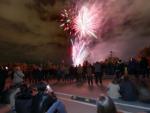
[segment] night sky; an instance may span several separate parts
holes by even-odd
[[[23,61],[40,62],[49,59],[55,61],[59,61],[61,60],[68,55],[67,49],[68,47],[68,39],[67,39],[65,34],[64,33],[59,27],[58,19],[60,10],[62,10],[64,6],[64,0],[60,1],[50,0],[0,0],[0,55],[0,61],[3,62]]]
[[[13,62],[17,61],[22,62],[41,62],[48,59],[53,61],[58,62],[69,57],[68,51],[69,45],[69,41],[66,34],[59,27],[58,18],[59,20],[59,12],[64,8],[67,1],[63,0],[0,0],[0,62]],[[111,0],[115,3],[114,7],[108,7],[107,10],[107,14],[111,15],[111,21],[109,18],[107,24],[103,31],[103,39],[105,39],[103,44],[100,43],[91,48],[95,51],[96,46],[103,46],[100,48],[104,48],[108,44],[113,46],[109,48],[115,47],[117,51],[121,51],[121,57],[123,57],[136,54],[138,50],[145,47],[150,45],[150,0]],[[118,25],[109,23],[112,22],[113,19],[121,22]],[[107,49],[104,51],[109,53],[109,49]],[[112,10],[112,8],[114,12],[109,12]]]

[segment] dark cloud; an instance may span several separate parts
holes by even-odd
[[[65,33],[59,28],[58,17],[60,11],[64,6],[62,1],[48,0],[16,0],[1,0],[0,3],[0,51],[1,55],[0,62],[11,62],[18,61],[39,62],[50,59],[56,62],[58,62],[62,60],[62,59],[66,57],[67,53],[66,51],[68,46],[68,42]]]
[[[64,57],[62,56],[66,56],[66,53],[64,52],[67,48],[57,43],[56,44],[54,43],[49,43],[42,45],[33,46],[26,44],[22,44],[8,42],[2,41],[1,42],[0,50],[1,56],[0,62],[5,62],[9,63],[14,62],[31,62],[29,61],[39,63],[45,61],[45,59],[50,59],[56,62],[61,61],[61,60],[66,57]],[[62,57],[60,57],[61,55]]]
[[[10,4],[9,0],[1,0],[0,3],[3,4],[10,5]]]
[[[1,56],[0,61],[6,62],[17,61],[30,61],[35,62],[42,61],[45,59],[50,59],[54,61],[61,61],[63,58],[67,58],[67,48],[69,47],[70,43],[66,33],[61,30],[58,23],[60,11],[64,8],[67,3],[67,0],[0,0],[0,50]],[[144,48],[145,46],[150,45],[150,17],[149,13],[150,9],[150,4],[149,0],[101,0],[100,3],[104,3],[104,11],[107,16],[104,21],[103,29],[101,29],[100,33],[102,40],[95,40],[91,43],[90,47],[93,52],[90,59],[95,56],[94,54],[98,55],[97,56],[96,60],[103,56],[97,53],[101,53],[105,56],[107,56],[111,50],[119,56],[123,58],[135,55],[140,48]],[[107,1],[113,1],[111,2],[105,2]]]
[[[22,23],[18,23],[14,22],[1,18],[0,19],[0,27],[7,30],[7,29],[11,29],[10,28],[16,31],[16,32],[27,33],[27,32],[30,33],[34,33],[31,31],[30,30],[26,25]]]

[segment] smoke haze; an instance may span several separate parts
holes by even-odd
[[[0,0],[0,53],[1,55],[0,62],[27,61],[31,62],[35,62],[42,61],[46,59],[49,59],[55,62],[60,61],[65,58],[68,59],[69,55],[67,50],[71,43],[68,41],[68,37],[59,27],[58,19],[60,11],[65,8],[65,4],[69,2],[66,0]],[[114,55],[115,55],[124,59],[128,58],[130,56],[135,56],[139,49],[143,48],[150,45],[150,1],[148,0],[99,0],[103,5],[104,9],[105,17],[103,28],[99,32],[98,37],[99,35],[99,40],[93,40],[94,43],[90,44],[90,54],[87,58],[92,62],[103,59],[108,56],[110,51],[113,51]]]

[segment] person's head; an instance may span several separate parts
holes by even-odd
[[[38,92],[45,92],[46,90],[46,86],[47,86],[44,82],[40,82],[39,84],[38,82],[37,88]]]
[[[20,87],[20,91],[23,92],[27,92],[28,90],[28,88],[26,84],[22,84]]]
[[[31,86],[32,94],[32,96],[34,96],[38,94],[38,90],[36,85],[32,85],[34,86]]]
[[[106,96],[101,96],[98,101],[97,104],[97,113],[117,113],[117,111],[115,105],[113,101],[110,97]]]

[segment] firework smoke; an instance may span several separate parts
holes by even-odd
[[[101,32],[101,28],[103,27],[104,14],[105,15],[102,7],[102,3],[97,2],[99,1],[94,1],[90,0],[88,1],[78,1],[74,7],[74,10],[69,9],[73,12],[71,12],[64,10],[61,14],[61,25],[59,26],[63,27],[64,31],[72,31],[74,32],[69,33],[75,37],[75,39],[70,41],[72,42],[72,58],[74,65],[78,65],[83,63],[92,53],[91,51],[90,53],[90,47],[93,42],[98,41],[100,41],[97,39],[101,39],[101,35],[99,35],[99,32]]]
[[[145,14],[145,11],[149,9],[149,5],[145,6],[140,0],[128,0],[124,1],[116,0],[80,0],[75,3],[75,4],[73,8],[73,14],[74,14],[73,18],[71,22],[72,27],[70,28],[74,30],[73,34],[74,39],[72,45],[72,57],[74,65],[82,64],[85,60],[87,60],[92,63],[96,61],[104,60],[108,56],[110,51],[113,51],[113,54],[121,58],[126,59],[127,57],[135,55],[135,51],[136,52],[141,48],[146,47],[144,46],[150,45],[150,38],[148,38],[149,34],[149,18],[145,18],[143,14],[148,15],[148,14],[149,13]],[[146,28],[146,32],[142,30]],[[147,4],[149,3],[145,0],[143,1],[147,2]],[[143,7],[145,8],[140,8]]]
[[[70,29],[70,31],[74,31],[75,40],[73,41],[72,39],[72,58],[74,65],[78,65],[83,63],[90,54],[89,49],[89,47],[90,43],[99,38],[97,33],[101,27],[103,18],[103,14],[102,5],[97,3],[98,2],[93,2],[89,1],[87,2],[83,2],[79,1],[83,4],[78,5],[75,6],[75,10],[73,11],[72,9],[72,11],[75,15],[72,14],[71,24],[70,28],[68,27],[66,27]],[[62,25],[65,25],[66,22],[63,22]],[[66,15],[65,13],[62,15]],[[79,2],[77,3],[78,4],[79,4]],[[67,15],[69,15],[68,13]]]

